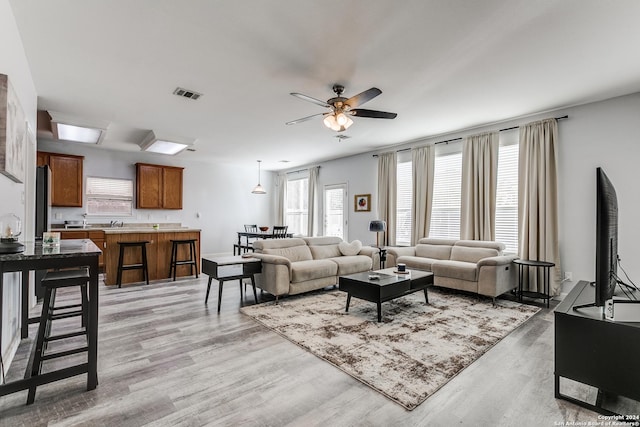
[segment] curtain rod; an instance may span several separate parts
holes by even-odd
[[[305,169],[301,169],[293,171],[287,172],[284,173],[286,174],[291,174],[307,171],[311,168],[307,168]],[[321,168],[321,166],[316,166],[319,168]]]
[[[449,139],[450,140],[440,141],[433,144],[434,145],[445,144],[450,142],[462,140],[462,136],[457,138]],[[517,129],[521,126],[514,126],[507,128],[499,129],[499,133],[500,132]],[[567,119],[569,115],[564,115],[566,116],[557,117],[555,118],[556,120]],[[403,148],[405,149],[400,149],[395,152],[401,152],[411,150],[411,148]],[[378,157],[378,154],[374,154],[373,157]]]

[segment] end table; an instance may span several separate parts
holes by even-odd
[[[545,261],[517,259],[513,261],[518,267],[518,297],[520,302],[522,302],[523,297],[546,300],[546,307],[549,308],[549,301],[551,297],[549,289],[550,277],[550,269],[555,266],[555,263]],[[532,268],[537,269],[541,272],[537,276],[538,283],[540,282],[540,278],[542,275],[543,288],[543,292],[526,291],[523,289],[524,275],[524,268]]]

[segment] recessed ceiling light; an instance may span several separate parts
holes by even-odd
[[[152,131],[151,130],[140,144],[141,149],[145,151],[169,155],[174,155],[180,153],[195,142],[195,139],[173,137],[161,136]]]
[[[287,160],[281,160],[278,162],[283,163],[288,163],[291,161]]]
[[[109,122],[101,121],[80,118],[71,116],[72,115],[51,111],[47,111],[51,119],[51,130],[55,139],[64,141],[97,144],[103,141]]]
[[[99,141],[103,131],[100,129],[84,127],[60,123],[56,123],[58,139],[62,140],[85,143],[90,143],[95,144]]]

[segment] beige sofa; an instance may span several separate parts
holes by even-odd
[[[387,261],[390,266],[402,262],[409,268],[434,272],[434,285],[444,287],[472,292],[494,298],[515,288],[517,284],[516,269],[512,262],[517,255],[503,255],[504,244],[491,241],[453,240],[422,238],[415,247],[396,247],[387,249]]]
[[[356,255],[343,255],[339,247],[343,239],[336,237],[312,237],[310,238],[299,238],[260,240],[253,242],[254,256],[262,260],[262,273],[256,276],[256,285],[275,296],[277,301],[278,297],[284,295],[292,295],[323,288],[338,283],[338,276],[371,270],[373,266],[379,266],[379,252],[377,248],[366,246],[362,247]]]

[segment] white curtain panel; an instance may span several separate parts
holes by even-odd
[[[558,295],[560,288],[560,266],[558,236],[558,203],[557,180],[557,146],[558,134],[557,121],[552,118],[520,126],[518,209],[519,235],[519,248],[518,255],[522,259],[546,261],[555,263],[550,279],[550,288],[552,295]],[[543,292],[541,280],[539,285],[535,274],[531,274],[525,285],[530,291]]]
[[[378,157],[378,219],[385,221],[387,225],[387,230],[382,241],[382,245],[387,245],[394,246],[396,241],[396,210],[397,188],[397,157],[396,152],[382,153]]]
[[[412,188],[413,192],[412,211],[412,228],[411,245],[415,245],[422,237],[428,237],[430,226],[433,196],[435,153],[435,148],[432,144],[428,146],[414,148],[411,150],[412,158]]]
[[[315,236],[318,229],[316,222],[317,222],[318,214],[317,192],[318,184],[319,166],[309,168],[308,193],[308,236]]]
[[[286,224],[286,195],[287,183],[286,174],[278,174],[276,178],[277,197],[276,210],[277,208],[276,217],[277,224],[282,225]]]
[[[469,240],[486,240],[493,241],[495,237],[495,220],[499,138],[498,131],[468,136],[463,142],[462,165],[461,224],[461,238]]]

